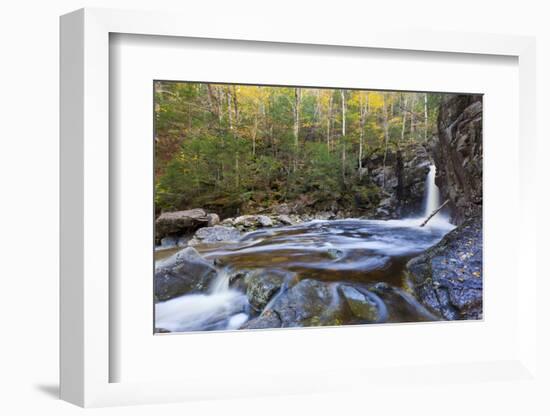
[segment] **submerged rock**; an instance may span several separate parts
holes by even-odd
[[[340,259],[344,256],[344,254],[342,250],[335,248],[329,248],[327,251],[328,254],[330,258],[335,260]]]
[[[158,265],[155,271],[154,288],[155,297],[157,301],[164,301],[188,293],[206,291],[217,275],[216,269],[207,261],[191,246],[180,251]]]
[[[375,293],[348,285],[341,285],[338,289],[341,295],[346,302],[349,308],[354,316],[368,322],[384,322],[387,318],[387,310],[382,300]]]
[[[409,293],[402,289],[394,287],[384,282],[379,282],[369,287],[369,291],[377,296],[383,303],[385,309],[386,317],[380,322],[411,322],[434,321],[441,319],[432,313]]]
[[[439,243],[419,256],[412,259],[408,262],[406,267],[410,283],[417,297],[423,305],[433,312],[448,320],[473,319],[482,319],[482,291],[483,287],[482,274],[482,222],[480,217],[473,217],[468,220],[445,236]]]
[[[236,228],[218,225],[214,225],[216,226],[200,228],[195,234],[192,240],[188,242],[189,246],[193,246],[206,243],[207,244],[223,242],[237,241],[240,238],[241,234]]]

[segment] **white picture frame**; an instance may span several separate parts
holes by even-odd
[[[349,29],[330,34],[313,26],[307,31],[291,27],[283,31],[274,24],[242,26],[237,34],[230,23],[223,20],[207,27],[200,22],[187,19],[172,13],[127,11],[100,9],[83,9],[61,17],[61,340],[61,398],[84,407],[176,401],[222,397],[241,397],[271,394],[290,394],[331,391],[391,383],[392,378],[409,385],[444,382],[449,379],[480,384],[483,380],[540,383],[537,372],[536,279],[535,243],[536,218],[528,209],[534,191],[531,179],[535,169],[535,90],[535,39],[527,37],[465,33],[438,33],[407,30]],[[117,358],[110,348],[110,312],[111,305],[109,276],[111,267],[109,247],[110,207],[109,108],[109,36],[114,33],[259,42],[276,42],[282,44],[327,45],[337,47],[372,48],[389,50],[426,51],[442,54],[499,55],[517,58],[519,70],[519,168],[517,267],[512,273],[522,272],[522,281],[517,293],[518,344],[514,354],[505,360],[464,363],[447,362],[404,368],[335,369],[320,377],[317,373],[271,374],[269,382],[240,381],[222,388],[224,381],[231,380],[231,375],[220,375],[220,383],[194,378],[175,381],[135,382],[111,382],[110,367]],[[342,384],[342,374],[349,381]]]

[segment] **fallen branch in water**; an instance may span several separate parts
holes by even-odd
[[[424,227],[432,217],[434,217],[449,201],[449,199],[447,199],[444,203],[430,214],[427,218],[420,226],[420,227]]]

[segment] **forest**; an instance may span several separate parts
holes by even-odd
[[[155,85],[156,203],[157,211],[170,211],[192,207],[201,207],[229,215],[260,211],[276,204],[310,196],[314,200],[335,200],[348,209],[358,209],[357,201],[371,199],[378,202],[380,195],[367,174],[370,159],[380,158],[384,166],[390,153],[427,141],[434,131],[441,94],[304,88],[169,82],[156,81]]]

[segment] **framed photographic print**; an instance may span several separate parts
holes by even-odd
[[[482,319],[482,95],[203,83],[155,80],[154,84],[155,104],[155,329],[156,333],[322,326],[463,319]]]
[[[378,391],[398,379],[403,391],[431,383],[538,382],[533,375],[536,326],[534,322],[536,270],[532,258],[535,226],[525,202],[533,160],[534,40],[527,37],[411,32],[348,29],[329,37],[313,25],[306,38],[300,30],[241,26],[243,35],[235,35],[226,23],[209,30],[196,21],[182,26],[177,14],[84,9],[62,17],[61,24],[61,220],[61,396],[84,407],[200,399],[370,389]],[[500,233],[511,217],[519,219],[523,226]]]

